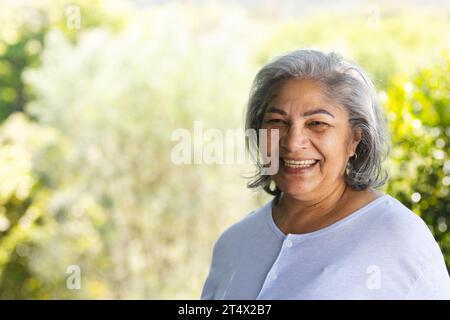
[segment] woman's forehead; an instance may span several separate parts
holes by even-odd
[[[304,116],[319,114],[330,116],[334,118],[346,115],[345,109],[340,106],[337,101],[332,99],[327,93],[323,86],[316,81],[307,79],[295,79],[286,81],[273,97],[268,105],[266,112],[267,113],[273,112],[283,114],[294,113],[298,113]]]
[[[291,79],[284,82],[273,96],[271,102],[281,103],[285,103],[295,101],[302,101],[311,103],[317,101],[332,103],[333,102],[327,93],[326,87],[322,84],[317,81],[309,79]]]

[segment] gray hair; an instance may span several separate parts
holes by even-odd
[[[250,129],[259,130],[262,126],[264,115],[269,103],[285,81],[291,79],[311,79],[323,84],[327,95],[344,107],[349,116],[349,122],[352,132],[357,128],[362,129],[362,138],[356,149],[356,157],[349,160],[347,164],[345,181],[348,186],[355,190],[363,190],[369,187],[378,188],[385,184],[389,176],[388,172],[381,167],[383,161],[387,158],[391,148],[390,141],[386,127],[386,121],[382,112],[373,83],[361,68],[356,65],[345,60],[334,52],[326,53],[316,50],[304,49],[294,51],[276,58],[263,67],[257,74],[253,83],[246,111],[245,122],[246,130]],[[251,181],[246,185],[250,188],[257,188],[261,187],[268,193],[278,198],[282,191],[276,186],[271,188],[271,176],[262,174],[262,165],[258,161],[256,174],[251,177]],[[253,147],[260,146],[257,140]],[[248,151],[252,146],[247,142]]]

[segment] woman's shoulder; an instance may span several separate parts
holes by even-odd
[[[253,240],[253,241],[262,235],[262,230],[267,229],[267,214],[270,213],[272,200],[254,210],[248,213],[242,218],[225,229],[218,238],[214,246],[215,251],[228,248],[234,248],[238,247],[244,243]]]
[[[440,249],[432,234],[430,229],[422,218],[394,197],[386,194],[382,209],[381,215],[375,224],[381,235],[386,246],[393,247],[398,251],[407,254],[416,254],[426,259],[440,259],[442,256]]]
[[[383,226],[387,228],[387,230],[392,231],[394,235],[397,234],[420,235],[427,236],[431,235],[430,230],[422,218],[417,214],[394,197],[386,194],[385,209],[385,214],[382,220]]]

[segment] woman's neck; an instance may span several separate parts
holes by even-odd
[[[362,191],[356,191],[344,184],[327,193],[323,194],[315,199],[306,200],[294,198],[286,194],[281,194],[278,204],[273,207],[272,215],[276,224],[285,234],[290,233],[300,234],[312,232],[321,229],[338,221],[383,194],[370,189]]]

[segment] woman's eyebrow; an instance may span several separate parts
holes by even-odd
[[[310,110],[304,113],[303,116],[309,116],[320,113],[325,114],[332,117],[333,118],[335,118],[333,114],[332,114],[328,111],[324,109],[317,109],[313,110]],[[276,107],[269,107],[266,113],[276,113],[287,116],[288,114],[283,110]]]
[[[319,114],[320,113],[328,115],[334,118],[335,118],[333,114],[332,114],[328,111],[324,109],[314,109],[316,110],[311,110],[304,113],[304,116],[310,116],[315,114]]]
[[[267,111],[265,112],[268,113],[276,113],[287,116],[288,114],[283,110],[276,107],[269,107]]]

